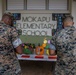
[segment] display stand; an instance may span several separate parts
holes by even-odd
[[[40,61],[57,61],[57,55],[50,56],[46,55],[36,55],[30,54],[32,55],[20,54],[22,55],[18,54],[17,55],[18,59],[21,60],[27,60]]]

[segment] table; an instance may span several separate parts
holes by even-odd
[[[48,55],[50,56],[46,55],[41,55],[29,54],[31,55],[23,54],[19,55],[21,54],[17,54],[18,59],[21,60],[27,60],[40,61],[57,61],[57,55],[51,55],[53,56]]]

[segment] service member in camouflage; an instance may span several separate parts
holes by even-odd
[[[57,51],[57,58],[58,56],[56,66],[55,68],[55,72],[54,75],[76,75],[76,30],[74,26],[72,25],[74,24],[73,21],[73,17],[69,16],[65,18],[63,22],[64,26],[64,29],[63,29],[55,34],[52,39],[52,43],[55,47]],[[53,49],[51,49],[51,54],[55,54],[55,50]]]
[[[22,49],[20,43],[21,45],[21,41],[18,37],[18,34],[15,28],[11,26],[12,22],[12,16],[8,14],[4,14],[2,17],[2,21],[0,23],[0,75],[21,75],[21,70],[18,60],[14,51],[14,48],[16,48],[16,51],[21,54],[22,53]]]

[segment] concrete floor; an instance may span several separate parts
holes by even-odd
[[[55,62],[41,61],[27,61],[23,60],[25,61],[20,61],[20,63],[22,71],[22,75],[52,75],[52,73],[54,69]]]

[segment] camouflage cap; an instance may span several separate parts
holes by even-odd
[[[10,12],[6,12],[3,14],[6,14],[10,16],[12,16],[14,15]]]
[[[14,21],[15,19],[12,13],[10,12],[6,12],[2,15],[5,15],[10,16]]]

